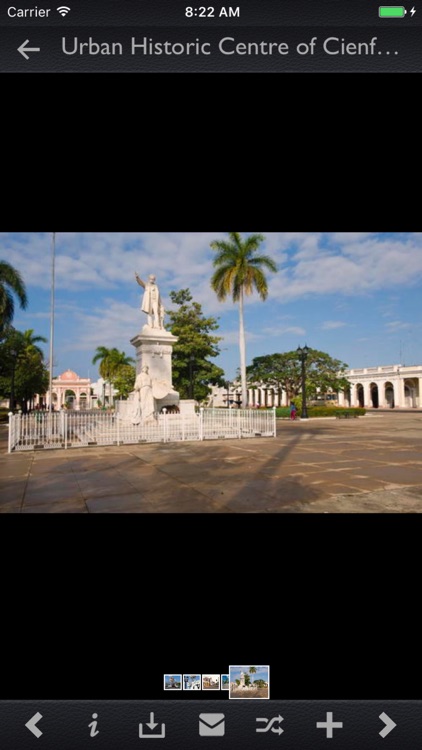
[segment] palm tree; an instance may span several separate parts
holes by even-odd
[[[119,352],[116,347],[110,350],[110,354],[113,365],[114,371],[117,371],[119,367],[124,366],[130,365],[130,364],[134,363],[134,359],[130,357],[126,356],[124,352]]]
[[[25,309],[27,305],[27,297],[25,285],[20,274],[12,265],[5,261],[0,261],[0,330],[5,326],[12,322],[14,314],[14,300],[13,293],[17,296],[21,308]]]
[[[42,363],[44,359],[44,355],[42,349],[36,344],[41,343],[47,343],[48,339],[40,335],[34,335],[34,329],[28,329],[21,333],[20,333],[22,349],[22,353],[28,362],[28,363],[32,361],[35,365],[37,362]],[[30,399],[30,408],[33,408],[33,394]]]
[[[26,352],[29,354],[38,354],[43,359],[43,353],[41,349],[37,344],[40,342],[47,343],[47,338],[39,335],[34,335],[34,329],[28,329],[22,333],[23,339],[22,339]]]
[[[41,349],[37,344],[40,342],[48,343],[45,337],[38,335],[34,335],[34,329],[28,329],[23,332],[10,327],[6,340],[7,344],[17,352],[17,358],[26,355],[36,355],[43,360],[44,355]]]
[[[133,358],[126,356],[124,352],[119,352],[117,348],[109,349],[103,346],[99,346],[92,361],[94,365],[100,360],[99,371],[101,376],[104,380],[109,382],[109,403],[111,406],[112,400],[112,385],[120,367],[134,362]]]
[[[112,364],[110,356],[111,350],[103,346],[98,346],[96,352],[91,363],[96,364],[99,360],[99,371],[100,375],[104,380],[110,382],[110,404],[111,402],[111,380],[110,380],[112,368]]]
[[[254,674],[258,671],[257,670],[255,666],[251,666],[250,668],[249,666],[249,672],[250,674]]]
[[[244,296],[252,294],[254,287],[263,301],[268,296],[268,287],[266,278],[262,268],[276,273],[277,267],[275,263],[269,256],[256,254],[260,245],[265,239],[262,234],[252,234],[243,241],[240,234],[236,232],[229,232],[229,241],[223,240],[217,240],[210,243],[211,248],[218,252],[212,264],[217,268],[211,279],[211,285],[220,301],[225,300],[228,294],[232,294],[233,302],[239,302],[239,333],[240,367],[243,408],[247,406],[246,366],[246,354],[244,324]]]
[[[134,363],[134,359],[126,356],[124,352],[119,352],[117,348],[110,349],[110,362],[111,366],[110,379],[110,397],[111,395],[111,388],[119,374],[120,368]]]
[[[34,329],[29,329],[23,332],[17,330],[9,325],[7,336],[5,340],[5,350],[4,358],[9,361],[9,366],[11,374],[11,387],[10,408],[14,409],[14,391],[15,373],[19,367],[23,367],[28,372],[35,372],[39,366],[43,363],[44,356],[41,348],[37,346],[38,342],[47,342],[46,338],[42,336],[34,335]],[[27,398],[22,404],[24,411],[26,410],[26,401],[30,400],[32,403],[33,393],[28,400]]]

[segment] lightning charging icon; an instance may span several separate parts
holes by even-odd
[[[414,13],[415,15],[416,9],[414,7],[414,5],[410,11],[411,16],[413,17]]]

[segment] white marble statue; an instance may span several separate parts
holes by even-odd
[[[131,420],[133,424],[145,423],[153,420],[156,411],[152,388],[152,380],[149,374],[149,368],[145,364],[136,378],[134,389],[135,394],[134,403],[134,407],[131,416]]]
[[[159,289],[156,283],[156,279],[155,275],[149,275],[148,283],[143,281],[135,271],[135,277],[138,284],[144,288],[144,292],[141,305],[141,310],[147,314],[148,327],[155,328],[164,329],[164,318],[165,310],[160,295]]]

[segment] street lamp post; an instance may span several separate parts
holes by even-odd
[[[304,348],[300,347],[297,348],[297,353],[301,362],[301,368],[302,390],[302,404],[301,419],[308,419],[308,416],[306,402],[306,371],[305,364],[310,350],[305,343]]]

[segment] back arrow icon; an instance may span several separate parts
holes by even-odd
[[[385,726],[379,733],[382,738],[384,738],[397,726],[395,722],[384,712],[378,717],[384,722]]]
[[[28,60],[30,56],[25,53],[28,52],[40,51],[40,48],[30,48],[25,46],[29,43],[29,39],[27,39],[18,47],[18,51]]]
[[[25,725],[38,739],[43,733],[42,732],[36,725],[42,718],[42,717],[41,713],[37,712]]]

